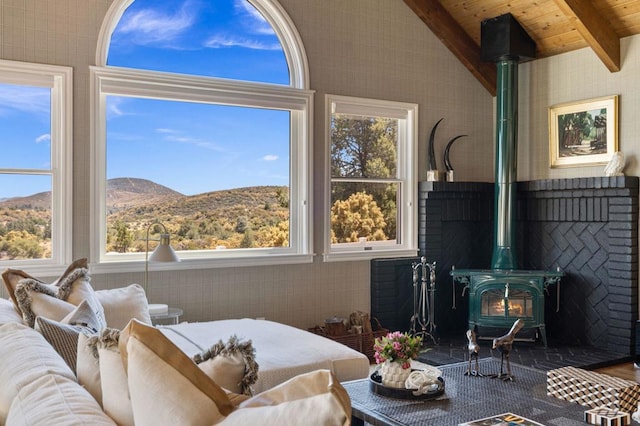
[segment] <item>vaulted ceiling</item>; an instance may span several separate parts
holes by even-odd
[[[496,91],[496,77],[495,64],[481,61],[480,56],[480,44],[481,22],[486,19],[493,18],[507,13],[511,13],[537,44],[537,59],[584,48],[589,46],[611,73],[621,70],[620,45],[620,38],[640,33],[640,0],[403,0],[470,71],[493,96]]]

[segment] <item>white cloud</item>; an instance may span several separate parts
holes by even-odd
[[[258,11],[258,10],[245,0],[235,0],[234,5],[236,12],[240,15],[245,26],[252,32],[256,34],[271,35],[275,34],[271,26]]]
[[[191,7],[190,2],[185,2],[181,8],[174,14],[169,14],[153,9],[144,9],[130,15],[125,14],[125,18],[118,27],[118,32],[123,35],[126,35],[129,40],[137,44],[149,44],[163,42],[173,41],[192,26],[194,22],[196,11],[194,7]]]
[[[262,159],[265,161],[276,161],[279,157],[276,155],[268,154],[270,155],[265,155]]]
[[[50,95],[48,89],[30,87],[26,86],[4,85],[0,84],[0,115],[7,115],[11,112],[17,111],[22,113],[37,114],[42,114],[48,116],[50,113]]]
[[[160,128],[156,129],[156,132],[166,134],[170,134],[177,133],[175,130],[166,128]]]
[[[261,41],[255,40],[243,39],[220,35],[215,35],[205,42],[205,47],[212,48],[216,48],[239,47],[258,50],[281,50],[281,45],[278,43],[265,43]]]
[[[193,145],[200,148],[209,150],[217,152],[225,152],[225,150],[216,144],[212,142],[190,137],[180,136],[168,135],[163,138],[169,142],[177,142],[177,143]]]
[[[120,107],[124,102],[123,97],[110,97],[107,102],[107,120],[116,117],[120,117],[128,114]]]
[[[39,143],[46,142],[50,142],[51,138],[51,135],[49,134],[45,134],[38,136],[35,140],[35,142],[39,144]]]

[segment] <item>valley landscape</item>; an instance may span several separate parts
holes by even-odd
[[[162,222],[170,233],[172,246],[177,250],[193,250],[222,248],[279,247],[288,246],[288,227],[289,221],[288,188],[284,186],[258,186],[217,191],[188,196],[148,180],[132,178],[114,178],[107,182],[107,252],[144,252],[146,248],[146,234],[148,226],[157,221]],[[51,222],[50,191],[29,196],[13,198],[0,201],[0,259],[14,259],[45,258],[50,256]],[[150,237],[155,240],[161,227],[152,227]]]

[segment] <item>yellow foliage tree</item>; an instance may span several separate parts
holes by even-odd
[[[357,242],[359,238],[364,237],[368,240],[386,240],[385,230],[386,224],[383,213],[371,195],[364,192],[357,192],[350,195],[347,200],[337,200],[333,205],[331,211],[331,221],[332,243],[340,243]]]

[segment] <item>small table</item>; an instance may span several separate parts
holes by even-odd
[[[150,317],[153,325],[174,324],[179,324],[179,319],[183,314],[183,310],[179,308],[173,307],[169,307],[167,311],[162,313],[150,314]]]
[[[587,408],[577,404],[552,397],[547,395],[547,371],[538,370],[512,363],[511,367],[515,378],[510,382],[484,377],[464,376],[468,366],[467,362],[439,366],[445,383],[445,394],[436,399],[421,401],[406,400],[390,398],[378,395],[371,391],[369,378],[341,383],[351,399],[353,425],[361,425],[365,422],[375,426],[396,426],[455,425],[504,413],[510,412],[543,424],[584,424],[584,412]],[[480,360],[480,371],[484,374],[500,372],[500,359],[485,358]]]

